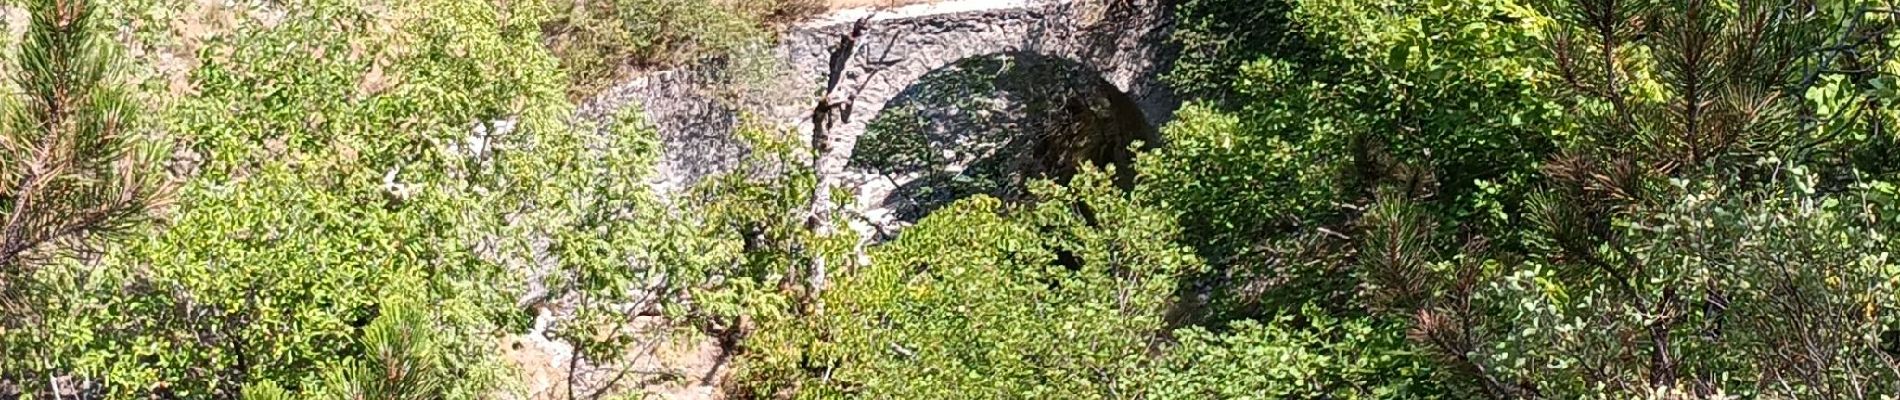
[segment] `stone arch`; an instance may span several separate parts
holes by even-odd
[[[1133,100],[1151,124],[1157,127],[1169,119],[1177,103],[1158,77],[1171,66],[1173,50],[1166,46],[1169,0],[1127,0],[1129,13],[1103,18],[1086,16],[1076,8],[1083,0],[945,0],[878,12],[872,16],[867,35],[856,45],[856,55],[845,69],[845,82],[865,83],[848,118],[830,131],[833,148],[850,153],[867,122],[883,113],[881,109],[926,75],[962,60],[994,54],[1023,53],[1043,55],[1083,66]],[[750,150],[734,133],[741,121],[809,133],[809,114],[829,73],[831,52],[865,13],[842,12],[787,29],[770,49],[760,49],[771,55],[769,62],[739,65],[712,63],[674,70],[649,73],[605,91],[576,110],[579,118],[603,122],[625,106],[640,105],[648,122],[659,132],[664,146],[656,187],[665,192],[687,187],[707,176],[731,170]],[[858,206],[867,215],[880,211],[861,197]],[[851,181],[859,177],[841,177],[846,185],[873,183]]]
[[[1168,67],[1166,49],[1154,45],[1166,41],[1165,9],[1153,0],[1133,0],[1140,13],[1119,16],[1117,21],[1093,21],[1076,7],[1084,2],[1073,0],[1021,0],[1021,6],[914,15],[899,11],[873,15],[865,35],[856,43],[854,57],[846,67],[841,81],[864,84],[858,90],[853,115],[831,130],[837,135],[857,136],[871,116],[880,115],[882,107],[926,75],[963,60],[1004,53],[1034,54],[1067,60],[1096,72],[1101,78],[1132,97],[1152,124],[1161,125],[1176,105],[1171,93],[1156,78]],[[779,53],[798,80],[818,88],[827,80],[834,47],[855,27],[850,18],[836,18],[788,32]],[[809,103],[795,103],[774,113],[784,117],[803,117]]]
[[[1161,144],[1162,136],[1134,99],[1092,67],[1074,59],[1026,51],[1005,51],[955,60],[922,74],[879,106],[879,114],[864,118],[865,129],[858,139],[848,168],[862,181],[860,195],[862,206],[894,221],[912,221],[959,198],[983,193],[1008,200],[1025,196],[1025,182],[1035,179],[1068,180],[1085,164],[1115,165],[1120,183],[1132,184],[1135,142],[1150,147]]]

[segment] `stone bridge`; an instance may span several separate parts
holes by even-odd
[[[847,154],[873,118],[927,75],[971,58],[1008,54],[1028,54],[1072,62],[1128,96],[1152,127],[1168,120],[1177,105],[1170,92],[1157,79],[1171,63],[1165,47],[1170,21],[1166,0],[949,0],[885,10],[843,10],[788,30],[773,47],[759,50],[770,55],[768,62],[744,62],[745,56],[719,64],[648,74],[606,91],[580,109],[582,117],[599,120],[629,105],[643,105],[648,122],[660,130],[666,149],[659,169],[664,181],[655,183],[665,190],[678,189],[733,166],[746,150],[733,133],[743,115],[764,124],[799,133],[810,132],[809,114],[828,75],[831,52],[860,18],[870,18],[869,28],[845,72],[841,91],[863,86],[850,114],[832,132],[844,145],[837,148]],[[857,179],[853,187],[864,197],[881,189],[867,179]]]

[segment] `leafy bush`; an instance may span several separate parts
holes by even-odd
[[[1898,326],[1891,315],[1900,269],[1888,257],[1894,247],[1890,232],[1870,228],[1863,210],[1875,205],[1810,193],[1818,179],[1796,172],[1786,191],[1751,193],[1723,185],[1681,186],[1679,200],[1642,212],[1613,228],[1622,238],[1605,251],[1629,251],[1601,262],[1642,266],[1630,275],[1589,273],[1594,266],[1560,258],[1536,258],[1515,266],[1494,260],[1432,268],[1462,275],[1425,287],[1447,293],[1419,310],[1414,337],[1439,349],[1466,384],[1500,398],[1678,398],[1716,394],[1753,398],[1855,397],[1846,393],[1900,393],[1895,381],[1893,334]]]
[[[351,361],[345,365],[326,371],[321,386],[308,390],[303,398],[340,399],[437,399],[445,397],[444,385],[452,379],[441,366],[452,361],[438,353],[437,328],[420,305],[409,299],[393,299],[386,303],[383,313],[363,329],[361,342],[368,356],[365,360]],[[288,400],[300,397],[270,381],[245,384],[242,397],[247,400]]]
[[[1189,0],[1180,2],[1174,15],[1179,27],[1170,40],[1182,47],[1182,53],[1174,68],[1165,78],[1177,90],[1190,99],[1229,105],[1239,89],[1231,78],[1239,76],[1242,65],[1265,57],[1289,61],[1301,65],[1310,65],[1316,69],[1331,68],[1336,61],[1327,59],[1320,45],[1307,42],[1301,32],[1306,31],[1290,12],[1299,2],[1286,0]]]
[[[1441,384],[1432,379],[1435,362],[1412,350],[1403,337],[1387,333],[1403,327],[1369,318],[1338,319],[1319,308],[1308,306],[1298,314],[1289,313],[1264,323],[1248,320],[1240,321],[1217,332],[1194,326],[1174,333],[1180,343],[1168,350],[1146,380],[1144,397],[1154,399],[1258,398],[1307,399],[1416,399],[1449,398]]]
[[[246,18],[226,40],[214,44],[191,76],[197,90],[161,115],[186,150],[179,165],[189,175],[172,219],[91,264],[48,270],[40,278],[65,306],[53,313],[34,349],[43,370],[104,384],[108,397],[234,398],[253,385],[309,395],[378,366],[376,341],[359,340],[403,302],[421,303],[433,336],[426,344],[447,380],[428,397],[485,398],[500,389],[502,372],[492,356],[494,334],[524,327],[525,315],[514,304],[527,285],[538,238],[584,236],[590,214],[571,216],[548,198],[634,199],[648,189],[633,183],[592,184],[602,174],[626,172],[651,162],[651,147],[616,146],[609,158],[582,151],[593,130],[568,126],[559,69],[541,46],[535,14],[482,3],[430,1],[385,5],[319,1],[279,10],[287,14],[274,23]],[[565,253],[563,269],[619,261],[605,254]]]
[[[1191,243],[1218,268],[1194,284],[1210,296],[1201,313],[1213,321],[1270,316],[1283,307],[1299,307],[1306,303],[1348,305],[1354,286],[1348,266],[1354,263],[1348,238],[1357,236],[1359,211],[1383,190],[1432,199],[1426,206],[1441,209],[1468,230],[1509,236],[1516,222],[1501,214],[1518,207],[1540,161],[1553,151],[1555,138],[1569,125],[1555,102],[1536,90],[1547,83],[1530,51],[1537,49],[1538,14],[1520,2],[1340,1],[1315,0],[1234,8],[1231,13],[1214,7],[1222,2],[1205,0],[1183,4],[1187,25],[1177,38],[1210,53],[1186,55],[1174,79],[1195,79],[1209,73],[1227,77],[1219,94],[1209,93],[1183,108],[1164,132],[1169,145],[1139,159],[1140,190],[1178,212]],[[1300,28],[1259,37],[1214,29],[1257,19]]]
[[[1517,2],[1299,1],[1222,10],[1206,0],[1183,4],[1185,57],[1174,79],[1206,102],[1187,107],[1169,131],[1172,146],[1142,159],[1143,190],[1181,213],[1182,223],[1218,271],[1185,289],[1209,297],[1209,321],[1259,316],[1317,299],[1340,315],[1369,310],[1411,319],[1412,341],[1438,354],[1457,396],[1503,398],[1875,397],[1892,394],[1887,307],[1889,228],[1869,212],[1889,208],[1875,189],[1889,172],[1864,150],[1890,137],[1879,82],[1893,68],[1888,31],[1859,41],[1832,34],[1884,17],[1864,4],[1828,4],[1808,13],[1783,13],[1764,3],[1580,1],[1534,8]],[[1209,29],[1254,21],[1294,27],[1281,36]],[[1823,344],[1789,353],[1790,334]],[[1810,266],[1821,275],[1776,274],[1790,265]],[[1823,66],[1843,59],[1866,68],[1836,71]],[[1805,335],[1777,327],[1808,326]]]
[[[827,313],[815,316],[808,332],[763,331],[760,343],[774,343],[774,335],[809,338],[795,356],[779,356],[778,362],[798,365],[749,365],[751,372],[789,374],[801,397],[1010,397],[1119,398],[1136,389],[1146,354],[1162,330],[1176,276],[1199,269],[1198,259],[1164,239],[1176,234],[1165,216],[1139,205],[1114,189],[1100,171],[1081,175],[1067,189],[1043,183],[1035,188],[1038,204],[1007,209],[997,200],[982,195],[959,202],[925,219],[894,242],[877,249],[863,268],[841,276],[836,289],[826,293]],[[754,389],[768,394],[784,388],[766,386]]]

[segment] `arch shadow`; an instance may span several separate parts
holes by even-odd
[[[961,198],[982,193],[1008,200],[1025,199],[1027,182],[1040,178],[1066,182],[1088,164],[1116,167],[1118,185],[1132,186],[1136,152],[1161,145],[1162,138],[1135,100],[1085,64],[1069,59],[1020,50],[965,58],[928,72],[894,96],[867,125],[847,167],[889,186],[887,193],[870,193],[872,202],[894,212],[897,219],[910,223]]]

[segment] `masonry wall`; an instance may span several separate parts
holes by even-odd
[[[882,107],[926,74],[966,58],[1009,52],[1029,52],[1070,59],[1089,67],[1133,98],[1149,121],[1157,126],[1169,119],[1177,103],[1157,78],[1168,68],[1169,50],[1156,44],[1167,43],[1168,9],[1160,0],[1134,0],[1132,9],[1109,12],[1071,0],[993,1],[999,8],[981,8],[988,0],[962,0],[950,5],[904,7],[877,16],[847,71],[845,82],[866,84],[848,120],[834,131],[847,151]],[[624,107],[643,105],[648,119],[662,134],[666,150],[660,168],[662,189],[678,189],[734,165],[745,150],[732,134],[743,114],[790,132],[809,132],[807,117],[825,77],[832,49],[851,28],[854,18],[836,17],[789,31],[769,53],[773,59],[765,65],[710,65],[648,74],[606,91],[579,111],[583,118],[602,119]]]

